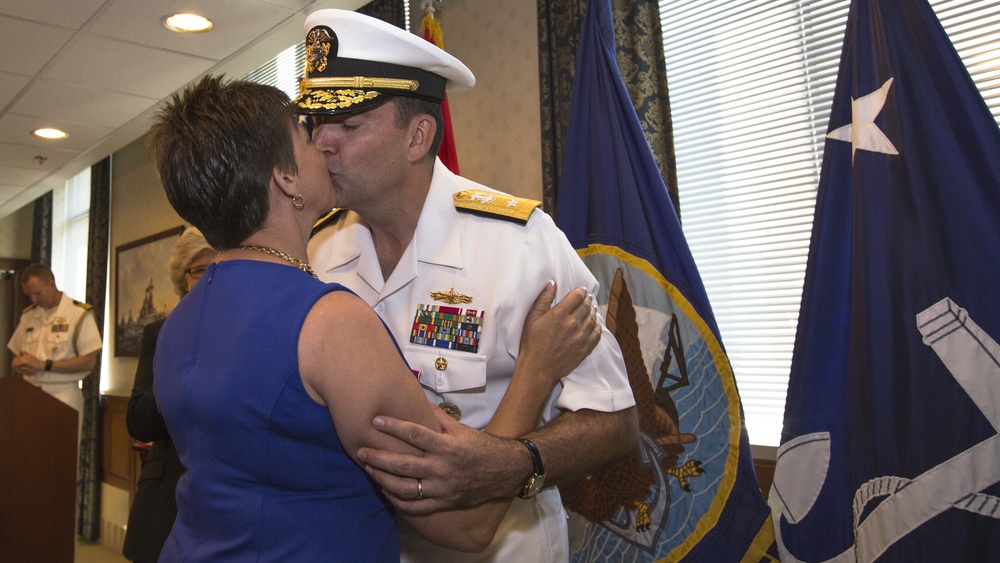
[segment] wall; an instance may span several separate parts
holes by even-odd
[[[102,392],[110,394],[128,396],[131,390],[138,359],[133,357],[115,357],[114,330],[116,290],[115,286],[116,256],[115,249],[119,246],[180,225],[185,224],[169,205],[154,168],[145,151],[144,138],[140,138],[112,155],[112,172],[109,269],[108,292],[105,330],[105,343],[102,360]],[[101,542],[120,552],[130,506],[128,491],[102,482]]]
[[[31,259],[31,242],[33,223],[33,204],[29,204],[0,220],[0,257],[7,258]]]
[[[462,60],[476,76],[477,84],[471,91],[449,95],[460,170],[463,176],[496,189],[522,197],[541,200],[541,154],[537,32],[537,6],[534,0],[507,0],[503,2],[483,2],[479,0],[448,0],[438,18],[442,26],[445,50]],[[411,13],[411,27],[417,32],[422,16],[418,2],[410,2],[417,7]]]
[[[115,250],[118,246],[182,225],[186,224],[172,209],[159,182],[153,165],[147,156],[143,139],[136,140],[115,153],[112,158],[112,174],[109,269],[110,276],[108,301],[109,309],[104,333],[106,337],[103,361],[102,388],[106,393],[128,395],[131,390],[138,358],[114,356],[114,327],[116,295],[115,288],[116,255]]]

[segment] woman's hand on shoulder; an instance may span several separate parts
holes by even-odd
[[[557,288],[555,282],[549,282],[536,299],[526,317],[520,343],[520,349],[517,360],[518,373],[531,373],[533,378],[542,377],[541,382],[550,384],[546,392],[562,378],[568,375],[593,351],[601,339],[602,327],[597,318],[597,310],[594,298],[585,287],[579,287],[568,293],[560,302],[553,306]]]

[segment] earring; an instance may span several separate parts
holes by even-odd
[[[295,196],[291,198],[293,206],[297,209],[301,210],[304,206],[304,196],[300,193]]]

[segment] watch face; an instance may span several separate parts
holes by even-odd
[[[529,485],[531,492],[532,496],[536,494],[543,488],[545,480],[545,475],[535,475],[530,484]]]
[[[545,475],[533,474],[523,488],[519,496],[525,500],[534,496],[544,487]]]

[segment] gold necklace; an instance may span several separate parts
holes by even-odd
[[[269,247],[251,245],[246,246],[240,246],[241,249],[251,250],[266,253],[280,258],[292,265],[318,279],[318,277],[310,265],[306,262],[296,257],[287,254],[279,250]]]

